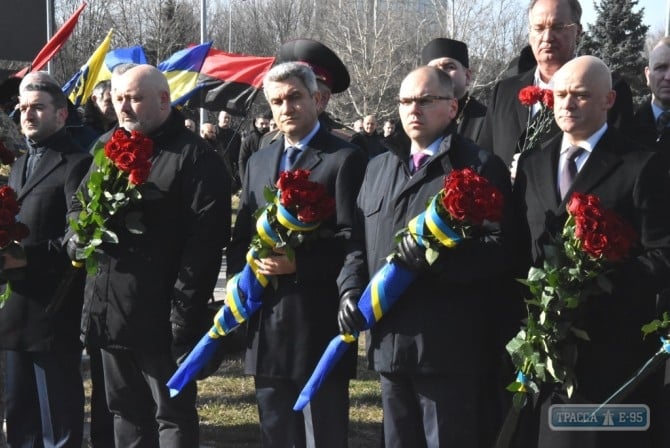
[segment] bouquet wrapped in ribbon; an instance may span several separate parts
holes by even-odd
[[[528,125],[519,152],[522,153],[535,147],[542,139],[549,130],[554,120],[553,107],[553,91],[549,89],[542,89],[536,86],[527,86],[519,91],[518,98],[522,105],[531,108],[537,104],[539,105],[539,110],[535,116],[529,115]]]
[[[486,179],[469,168],[461,170],[455,170],[445,177],[443,188],[432,198],[425,211],[412,219],[404,230],[397,235],[398,242],[409,236],[415,240],[417,244],[425,249],[426,263],[431,264],[438,258],[440,249],[456,247],[464,239],[471,238],[479,226],[486,222],[501,222],[503,210],[503,195]],[[389,256],[388,261],[371,279],[358,302],[358,307],[366,322],[366,330],[379,321],[416,278],[417,272],[407,268],[398,260],[398,256],[395,252]],[[324,381],[351,344],[357,340],[358,334],[341,334],[331,340],[310,378],[304,387],[293,409],[297,411],[304,409]]]
[[[264,193],[267,204],[256,212],[256,232],[246,256],[246,264],[242,271],[229,280],[226,287],[226,304],[217,313],[214,319],[214,324],[193,349],[167,383],[171,396],[177,395],[183,387],[196,377],[213,355],[221,338],[229,334],[258,310],[262,304],[263,290],[277,278],[261,274],[258,270],[255,260],[268,257],[278,249],[283,250],[290,259],[294,256],[293,248],[297,247],[317,229],[321,223],[335,213],[335,200],[328,193],[324,185],[309,180],[310,170],[281,171],[275,189],[266,187]]]
[[[151,170],[151,158],[153,154],[153,141],[136,131],[128,132],[120,128],[115,130],[110,140],[104,145],[104,149],[96,148],[94,158],[95,169],[91,172],[86,185],[86,191],[79,190],[76,195],[83,208],[76,219],[70,219],[70,227],[77,237],[76,260],[85,260],[86,269],[89,275],[95,274],[97,268],[96,249],[103,243],[118,243],[118,235],[109,226],[110,220],[114,217],[132,201],[137,202],[141,201],[143,195],[137,187],[145,182]],[[144,232],[139,213],[125,213],[124,220],[125,227],[132,233],[139,234]],[[74,267],[83,267],[83,263],[74,261]]]
[[[11,187],[5,185],[0,188],[0,251],[11,250],[12,246],[29,235],[29,231],[26,225],[16,220],[20,210],[16,193]],[[11,294],[11,289],[10,282],[7,282],[5,289],[0,295],[0,309]]]
[[[636,240],[635,232],[631,226],[611,211],[602,208],[597,196],[574,193],[567,204],[568,217],[561,234],[553,244],[545,247],[545,260],[542,267],[530,267],[527,279],[522,281],[529,289],[531,298],[526,301],[528,313],[525,324],[518,333],[507,345],[507,349],[518,372],[516,380],[508,386],[508,390],[514,393],[513,404],[517,411],[527,403],[528,397],[539,393],[541,384],[557,382],[570,397],[573,393],[576,382],[574,370],[577,354],[576,339],[588,340],[587,333],[568,317],[571,311],[580,308],[591,296],[609,290],[611,285],[605,276],[608,264],[622,260],[627,256]]]

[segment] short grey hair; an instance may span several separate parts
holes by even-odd
[[[573,23],[581,25],[582,7],[578,0],[559,0],[557,2],[566,1],[570,9],[571,21],[572,19]],[[534,7],[538,0],[531,0],[527,11],[529,14]]]
[[[104,94],[105,91],[110,90],[111,90],[111,80],[103,80],[99,82],[98,82],[93,89],[92,94],[96,96],[97,97],[99,97]]]
[[[309,94],[313,96],[318,90],[318,86],[315,74],[309,66],[305,64],[297,62],[285,62],[274,67],[263,77],[263,86],[270,82],[282,82],[292,77],[298,78],[308,90]],[[269,100],[267,91],[264,91],[267,100]]]

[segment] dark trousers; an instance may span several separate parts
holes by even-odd
[[[91,406],[90,439],[92,448],[114,448],[114,418],[108,407],[106,397],[101,352],[99,348],[95,348],[87,347],[86,350],[89,356],[89,361],[92,391],[91,392]]]
[[[348,416],[349,408],[348,379],[332,378],[327,379],[305,409],[301,412],[296,412],[292,409],[304,384],[288,379],[264,377],[256,376],[255,380],[256,396],[258,404],[262,443],[262,447],[295,448],[315,447],[320,448],[339,448],[346,447],[348,443]]]
[[[166,383],[177,367],[170,353],[150,354],[129,350],[107,348],[101,350],[108,407],[114,415],[114,427],[115,443],[117,448],[193,448],[199,445],[198,418],[196,407],[196,382],[189,383],[175,398],[170,398]]]
[[[32,448],[45,447],[82,448],[84,413],[84,389],[80,371],[81,359],[81,351],[71,352],[27,352],[7,351],[6,366],[6,413],[8,446],[12,448]]]
[[[494,403],[485,403],[481,381],[464,375],[411,375],[382,373],[380,377],[382,394],[384,439],[386,448],[419,448],[423,447],[436,448],[478,448],[491,445],[497,428],[489,428],[492,422],[491,414],[500,408]]]

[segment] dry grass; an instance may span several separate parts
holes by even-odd
[[[251,448],[260,446],[258,418],[252,377],[243,374],[243,353],[228,356],[215,374],[198,383],[198,410],[200,417],[201,446],[211,448]],[[380,389],[378,375],[365,369],[366,364],[362,353],[363,342],[359,343],[359,361],[358,378],[352,381],[350,387],[350,419],[349,442],[350,448],[367,448],[380,446],[382,413],[381,408]],[[86,379],[87,403],[87,420],[89,409],[90,380]]]

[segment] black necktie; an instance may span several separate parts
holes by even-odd
[[[285,169],[288,170],[292,169],[292,168],[299,156],[301,152],[301,149],[291,146],[286,149],[286,160]]]
[[[38,162],[41,158],[43,151],[38,150],[30,146],[28,153],[28,157],[26,165],[26,169],[25,180],[27,181],[34,172]]]
[[[584,149],[578,146],[570,146],[565,155],[565,162],[560,172],[559,183],[559,187],[561,199],[563,199],[572,185],[578,172],[576,162],[576,158],[583,153]]]
[[[657,119],[656,124],[657,132],[658,134],[662,134],[664,130],[670,123],[670,110],[668,111],[663,111],[659,116]]]

